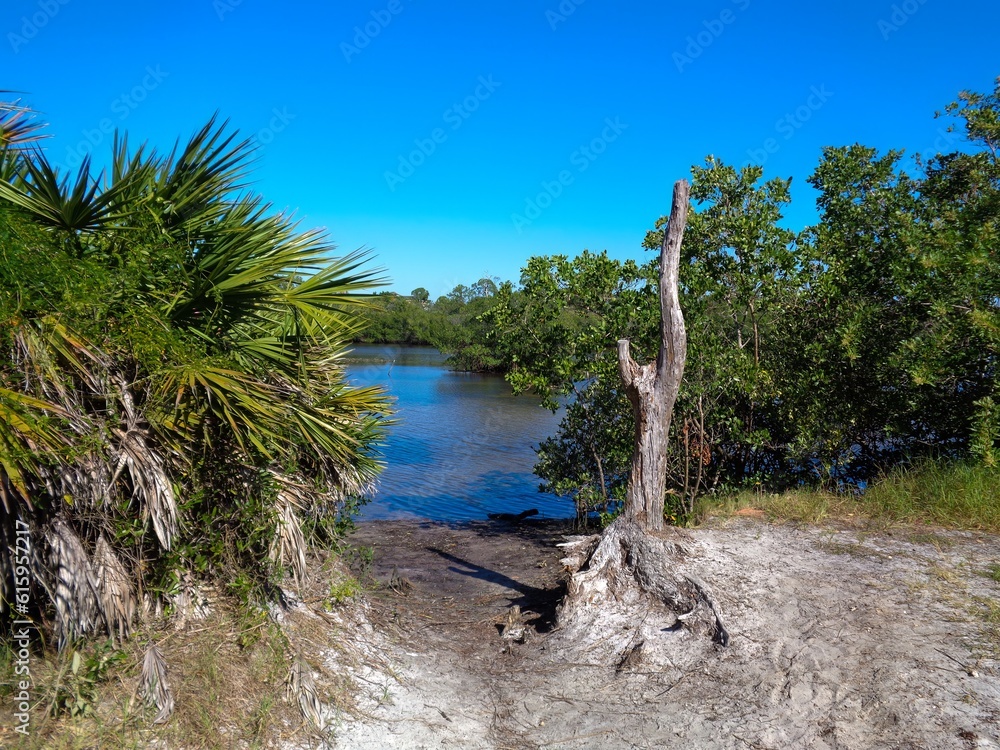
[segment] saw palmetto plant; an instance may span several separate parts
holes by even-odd
[[[379,467],[374,455],[389,406],[382,390],[350,386],[340,356],[357,331],[369,289],[382,283],[362,252],[340,256],[322,234],[303,230],[244,188],[252,148],[214,120],[166,156],[144,146],[133,151],[125,138],[115,138],[110,170],[95,177],[88,161],[72,176],[61,175],[34,140],[39,135],[28,111],[11,102],[0,107],[0,348],[0,612],[14,603],[14,554],[17,529],[31,529],[31,606],[26,613],[49,625],[60,645],[99,631],[124,639],[144,611],[163,611],[196,579],[213,582],[242,595],[265,597],[287,570],[301,580],[309,539],[370,489]]]
[[[35,119],[34,112],[29,108],[20,105],[19,100],[5,100],[0,102],[0,147],[19,147],[38,140],[41,136],[42,124]],[[6,90],[0,90],[0,96],[6,96],[12,93]]]

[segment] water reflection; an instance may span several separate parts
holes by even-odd
[[[531,471],[536,458],[534,447],[555,431],[559,417],[540,407],[537,398],[513,395],[501,377],[449,372],[440,353],[430,348],[356,345],[347,360],[350,379],[357,385],[384,384],[395,399],[398,424],[391,428],[383,453],[388,468],[383,472],[375,499],[362,510],[361,520],[412,518],[453,521],[485,519],[488,512],[516,512],[537,507],[542,517],[571,517],[574,512],[572,501],[537,492],[538,480]]]

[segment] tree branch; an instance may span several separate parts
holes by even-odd
[[[630,351],[630,341],[627,339],[619,339],[617,343],[619,372],[622,380],[626,387],[631,387],[633,384],[638,372],[638,364],[631,358]]]
[[[657,361],[657,378],[666,377],[669,370],[674,369],[678,374],[683,372],[683,367],[686,356],[686,334],[683,316],[680,308],[678,288],[680,259],[680,252],[687,220],[689,204],[689,185],[685,179],[675,182],[671,212],[660,251],[659,291],[661,314],[661,346]]]

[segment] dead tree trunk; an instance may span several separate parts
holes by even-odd
[[[700,579],[683,571],[683,558],[687,555],[677,528],[666,534],[663,521],[669,427],[686,360],[686,333],[678,293],[680,254],[689,204],[688,183],[682,179],[675,184],[671,212],[660,253],[659,294],[661,316],[660,350],[655,361],[641,366],[630,356],[628,339],[618,341],[618,369],[635,416],[634,450],[624,512],[600,537],[578,538],[567,543],[568,555],[564,562],[573,573],[559,617],[563,627],[575,620],[596,622],[593,609],[610,599],[620,602],[631,591],[645,596],[647,601],[673,615],[673,624],[709,634],[724,646],[729,638],[713,595]]]
[[[624,514],[645,530],[657,531],[663,528],[663,519],[668,437],[673,407],[682,381],[686,356],[686,332],[678,294],[680,252],[686,225],[689,202],[687,181],[681,180],[675,186],[671,211],[660,252],[659,299],[661,316],[659,353],[655,362],[640,366],[630,356],[628,339],[618,340],[618,361],[620,375],[632,406],[635,419],[634,449]]]

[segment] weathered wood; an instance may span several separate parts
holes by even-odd
[[[634,451],[625,504],[625,515],[647,530],[656,531],[663,528],[663,520],[668,436],[673,407],[681,384],[686,358],[686,332],[679,300],[678,285],[681,247],[686,225],[689,200],[688,182],[681,180],[675,184],[671,212],[660,251],[659,291],[661,316],[659,353],[655,362],[640,366],[631,358],[628,339],[618,340],[619,373],[632,406],[635,419]]]
[[[561,561],[573,574],[568,583],[568,592],[559,613],[560,624],[566,626],[578,610],[599,606],[605,598],[621,599],[629,588],[641,590],[674,615],[670,625],[681,624],[687,630],[707,635],[722,646],[728,645],[730,636],[723,620],[720,608],[709,586],[696,575],[685,571],[684,562],[689,555],[681,534],[650,533],[625,516],[617,520],[598,537],[578,539],[566,545],[569,555]]]

